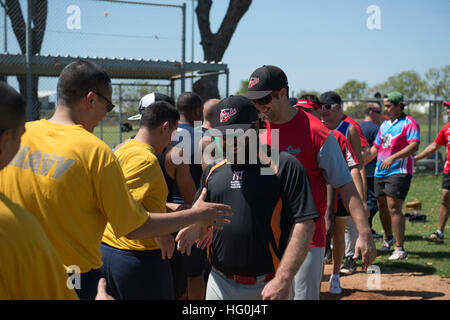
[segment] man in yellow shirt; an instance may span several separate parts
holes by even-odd
[[[172,256],[175,245],[173,236],[169,234],[159,237],[140,240],[129,240],[124,237],[116,237],[110,224],[108,223],[102,240],[101,251],[104,264],[103,271],[108,283],[108,291],[117,299],[144,299],[153,300],[157,299],[174,300],[172,271],[169,260]],[[166,208],[166,199],[169,192],[160,166],[157,157],[170,142],[172,133],[176,130],[180,116],[176,108],[166,101],[158,101],[145,108],[140,119],[140,128],[136,136],[128,141],[115,151],[133,198],[148,212],[164,212]]]
[[[67,287],[67,277],[61,259],[40,225],[32,215],[24,209],[13,202],[0,192],[0,300],[9,299],[77,299],[76,291]],[[25,117],[25,102],[21,95],[5,83],[0,82],[0,170],[7,166],[19,149],[21,137],[24,132]]]
[[[59,76],[57,88],[57,107],[53,116],[48,120],[42,120],[26,123],[26,132],[22,138],[22,146],[16,156],[0,174],[0,191],[33,214],[43,227],[48,237],[58,252],[65,266],[73,273],[78,296],[83,299],[93,299],[97,291],[97,284],[101,275],[100,267],[102,266],[100,246],[103,233],[108,222],[118,237],[125,236],[129,239],[142,239],[166,234],[180,229],[197,221],[204,225],[219,224],[230,222],[225,217],[231,215],[229,206],[206,203],[201,200],[194,208],[169,215],[148,213],[133,200],[126,183],[118,161],[108,146],[92,134],[93,129],[114,106],[111,102],[112,91],[110,78],[102,68],[90,62],[80,60],[67,65]]]

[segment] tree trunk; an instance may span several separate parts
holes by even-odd
[[[32,55],[39,54],[40,52],[45,33],[47,14],[47,0],[32,0],[32,30],[31,28],[32,36]],[[22,54],[26,54],[26,25],[20,4],[18,0],[6,0],[7,14],[11,20],[11,24],[21,50]],[[30,120],[36,120],[40,118],[40,104],[38,100],[38,77],[32,77],[32,116]],[[17,78],[21,94],[26,98],[26,77],[18,76]]]
[[[204,53],[204,60],[217,62],[222,61],[223,56],[228,46],[240,20],[247,11],[252,1],[250,0],[230,0],[226,15],[223,20],[217,33],[212,33],[210,26],[210,11],[212,4],[212,0],[198,0],[198,4],[196,10],[197,18],[201,36],[201,43]],[[210,98],[220,98],[218,87],[218,76],[207,76],[199,80],[194,83],[193,91],[200,95],[204,101]]]

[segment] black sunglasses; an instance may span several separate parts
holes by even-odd
[[[338,106],[340,104],[334,103],[336,104],[323,104],[321,105],[322,109],[324,109],[329,110],[334,108]]]
[[[275,90],[266,96],[262,98],[258,99],[252,100],[254,104],[263,105],[269,104],[272,100],[273,96],[278,93],[278,90]]]
[[[97,95],[101,97],[106,101],[108,102],[108,104],[106,108],[107,108],[107,112],[108,112],[112,111],[115,107],[115,106],[110,100],[100,93],[95,91],[91,91],[93,92]]]

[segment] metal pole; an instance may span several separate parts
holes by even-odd
[[[427,143],[430,144],[431,142],[431,134],[432,118],[432,113],[433,109],[432,107],[432,103],[433,102],[429,101],[429,105],[428,122],[428,139]]]
[[[175,101],[174,88],[174,80],[171,80],[170,85],[170,92],[171,90],[170,97],[171,97],[173,101]]]
[[[122,141],[122,106],[122,84],[119,84],[119,145]]]
[[[226,97],[230,96],[229,95],[229,70],[227,67],[226,72]]]
[[[183,3],[182,8],[182,51],[181,72],[181,93],[185,92],[185,65],[186,45],[186,3]]]
[[[32,38],[31,27],[32,5],[31,0],[27,0],[26,35],[26,92],[27,114],[29,121],[34,120],[33,112],[32,95]]]

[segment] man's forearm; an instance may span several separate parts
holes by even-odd
[[[293,228],[289,242],[281,260],[278,268],[276,272],[276,277],[282,282],[286,284],[291,282],[304,260],[308,252],[315,228],[315,224],[313,220],[307,220],[307,221],[296,223]]]
[[[425,148],[422,152],[418,154],[415,158],[416,161],[424,158],[427,157],[438,150],[440,147],[440,145],[439,145],[434,142],[433,142]]]
[[[364,208],[362,200],[357,191],[353,182],[351,182],[337,189],[341,195],[343,203],[345,207],[351,216],[354,222],[359,234],[367,233],[371,233],[370,226],[367,219],[368,215],[365,208]]]
[[[126,235],[127,239],[132,240],[150,238],[167,234],[178,231],[183,228],[196,222],[197,222],[197,217],[198,209],[189,209],[181,211],[168,214],[162,213],[150,213],[150,215],[146,222],[141,226],[135,230]]]
[[[391,156],[394,161],[400,159],[405,158],[416,152],[418,149],[419,145],[417,142],[413,142],[403,149],[392,155]]]

